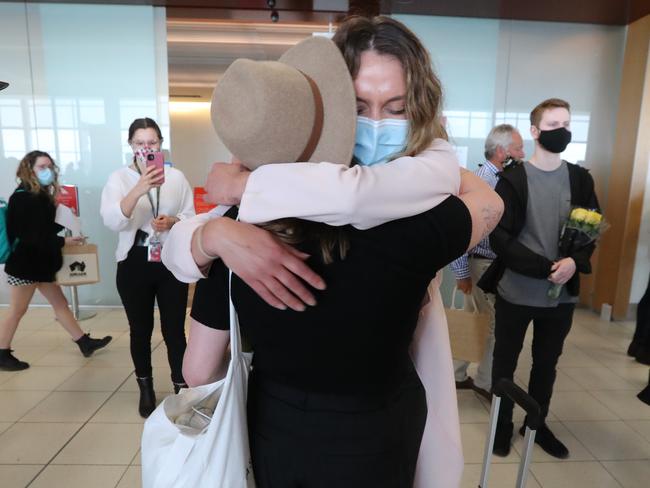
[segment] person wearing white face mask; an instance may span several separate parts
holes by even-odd
[[[181,370],[182,359],[186,346],[184,327],[188,293],[188,285],[180,282],[160,263],[160,247],[164,247],[168,231],[182,219],[194,216],[193,196],[189,183],[181,171],[172,167],[158,168],[154,165],[146,166],[144,159],[151,152],[159,152],[163,139],[159,126],[151,118],[141,118],[133,121],[129,128],[128,141],[134,152],[133,163],[117,170],[110,175],[102,192],[100,212],[106,227],[120,234],[116,254],[117,265],[116,284],[128,319],[130,331],[130,349],[140,394],[138,411],[145,419],[156,407],[156,399],[153,384],[151,353],[151,340],[154,324],[154,301],[158,304],[162,334],[167,350],[174,391],[186,386]]]
[[[84,356],[89,357],[95,350],[105,347],[111,340],[110,335],[100,339],[92,338],[81,330],[70,309],[61,288],[56,282],[56,274],[63,264],[62,249],[64,244],[72,245],[83,243],[83,238],[57,236],[63,228],[55,222],[56,206],[56,196],[59,190],[57,166],[47,152],[33,151],[25,156],[19,164],[17,174],[19,186],[8,201],[6,229],[11,251],[5,265],[5,270],[11,289],[10,308],[0,327],[0,370],[16,371],[28,368],[29,364],[16,358],[10,348],[13,337],[21,320],[37,288],[52,306],[58,321],[77,344]]]

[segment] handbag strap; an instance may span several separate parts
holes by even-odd
[[[457,286],[455,285],[452,290],[451,303],[450,309],[453,310],[463,310],[455,306],[455,301],[456,295],[459,290]],[[479,311],[476,300],[473,294],[469,294],[470,295],[463,295],[467,300],[467,296],[469,296],[470,299],[472,303],[474,311],[478,315]]]
[[[229,303],[230,325],[230,336],[231,358],[232,362],[237,356],[237,360],[241,356],[242,352],[240,327],[237,313],[232,300],[232,271],[229,270]]]

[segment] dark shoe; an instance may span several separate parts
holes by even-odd
[[[177,383],[173,382],[174,393],[177,394],[178,394],[180,390],[184,388],[188,388],[188,385],[185,383]]]
[[[136,378],[140,390],[139,409],[139,414],[144,418],[148,418],[156,407],[156,399],[153,384],[153,377],[148,377],[146,378]]]
[[[76,342],[84,357],[90,357],[95,351],[104,347],[110,343],[113,338],[110,336],[103,337],[105,338],[97,339],[91,338],[89,334],[85,334],[79,339]]]
[[[636,396],[643,402],[649,405],[650,405],[650,384]]]
[[[569,456],[569,452],[567,448],[551,431],[545,423],[536,432],[535,441],[545,452],[554,457],[561,459],[567,459]],[[524,436],[525,432],[525,425],[520,428],[519,433],[520,435]]]
[[[493,448],[493,454],[502,457],[506,457],[509,455],[511,448],[511,442],[513,431],[513,422],[507,423],[498,423],[497,426]]]
[[[635,356],[636,361],[642,364],[646,365],[650,365],[650,349],[649,347],[639,346]]]
[[[30,365],[26,362],[18,360],[12,353],[14,351],[10,349],[0,349],[0,370],[5,371],[18,371],[28,369]]]
[[[492,395],[490,392],[475,385],[474,385],[473,389],[476,393],[480,395],[490,402],[492,401]]]
[[[634,341],[632,341],[629,346],[627,351],[627,355],[634,358],[637,354],[639,350],[640,344]]]
[[[474,389],[474,383],[472,378],[468,376],[465,380],[458,382],[460,381],[455,381],[456,388],[457,390],[466,389]]]

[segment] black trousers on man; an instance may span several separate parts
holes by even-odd
[[[570,331],[575,305],[567,303],[551,308],[516,305],[497,296],[495,306],[495,346],[493,359],[492,382],[494,386],[501,377],[512,380],[529,322],[534,322],[532,352],[533,362],[529,381],[528,392],[540,405],[543,419],[547,416],[556,376],[556,366],[563,349],[564,340]],[[499,416],[499,424],[508,424],[512,423],[513,402],[507,398],[502,398]]]
[[[117,288],[126,312],[130,329],[130,349],[137,378],[152,377],[151,352],[151,340],[154,324],[154,301],[157,301],[159,309],[162,335],[167,347],[167,354],[171,372],[172,383],[183,383],[182,366],[183,357],[186,347],[184,328],[188,295],[188,285],[179,281],[164,266],[161,262],[147,262],[147,246],[132,246],[126,259],[118,263],[116,280]]]
[[[634,334],[633,341],[638,346],[645,348],[650,349],[650,278],[645,292],[638,304],[637,309],[636,329]]]

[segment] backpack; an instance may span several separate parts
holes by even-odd
[[[15,248],[17,243],[17,239],[12,243],[10,242],[7,231],[7,219],[8,203],[4,199],[0,198],[0,264],[5,264],[7,261],[11,253]],[[17,192],[24,191],[19,189]]]

